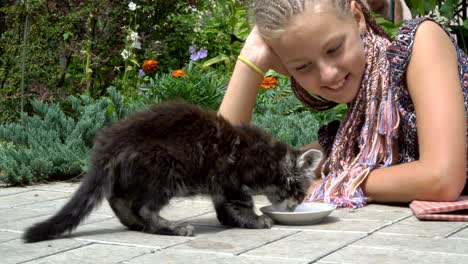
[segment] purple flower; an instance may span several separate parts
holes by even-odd
[[[146,75],[144,70],[142,69],[139,70],[139,75],[140,77],[144,77]]]
[[[189,45],[189,52],[192,54],[196,52],[196,50],[195,46],[191,45],[190,47]]]
[[[207,57],[208,53],[208,51],[202,48],[196,52],[196,50],[194,46],[190,46],[189,49],[189,50],[191,54],[190,58],[192,61],[196,61]]]
[[[197,52],[197,56],[198,55],[200,59],[205,58],[208,56],[208,51],[202,48]]]

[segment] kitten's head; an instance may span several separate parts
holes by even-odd
[[[282,169],[281,182],[280,186],[276,186],[266,193],[267,198],[272,202],[273,206],[281,208],[286,208],[291,211],[304,200],[307,190],[316,178],[314,171],[318,166],[323,156],[321,151],[313,149],[302,151],[295,150],[288,153],[282,162]]]

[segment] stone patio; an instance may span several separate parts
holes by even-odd
[[[308,226],[288,226],[276,225],[270,230],[253,230],[222,227],[217,220],[209,199],[201,197],[190,199],[174,199],[162,214],[169,219],[189,222],[195,225],[197,234],[193,237],[177,237],[153,235],[130,231],[123,227],[114,216],[106,202],[97,210],[71,235],[61,239],[32,244],[24,244],[20,238],[23,230],[28,226],[48,217],[67,201],[73,191],[78,187],[78,183],[50,183],[45,185],[37,185],[25,188],[0,188],[0,263],[6,264],[15,263],[101,263],[143,264],[150,263],[253,263],[257,264],[266,263],[360,263],[434,263],[457,264],[468,263],[468,222],[429,222],[416,220],[408,206],[396,206],[373,204],[356,210],[344,209],[337,210],[321,223]],[[269,204],[264,197],[260,196],[255,198],[257,208]]]

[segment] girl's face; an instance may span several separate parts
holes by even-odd
[[[303,87],[309,92],[338,103],[348,103],[354,99],[360,87],[365,67],[365,56],[363,43],[360,34],[365,28],[358,15],[342,17],[338,17],[336,10],[328,7],[328,11],[318,12],[306,12],[294,18],[279,38],[267,42],[279,57],[289,72],[297,81]],[[361,19],[364,19],[361,11]]]

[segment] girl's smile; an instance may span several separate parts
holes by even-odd
[[[328,88],[333,90],[333,92],[341,92],[342,90],[346,90],[347,86],[349,86],[350,74],[348,74],[338,82],[336,82],[336,84],[329,85],[322,88]]]

